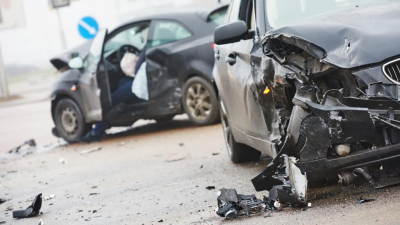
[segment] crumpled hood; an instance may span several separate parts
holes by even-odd
[[[394,1],[362,8],[362,7],[339,12],[333,12],[319,17],[313,18],[306,22],[273,30],[267,33],[265,39],[283,38],[287,40],[292,39],[291,44],[299,42],[308,42],[321,48],[325,51],[325,61],[342,68],[352,68],[380,62],[395,56],[400,55],[400,1]]]
[[[93,40],[90,40],[74,48],[54,57],[50,59],[50,61],[54,67],[58,70],[60,70],[67,67],[70,59],[70,55],[73,53],[79,53],[79,56],[83,58],[85,58],[89,52],[92,41]]]

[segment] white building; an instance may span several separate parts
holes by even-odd
[[[78,24],[81,19],[86,16],[90,16],[96,19],[101,28],[113,28],[125,21],[148,13],[152,13],[169,8],[184,8],[197,3],[212,2],[216,2],[219,0],[72,0],[69,6],[58,9],[59,17],[58,20],[57,11],[50,6],[50,0],[0,0],[0,40],[0,44],[5,65],[17,64],[18,65],[33,65],[40,68],[45,68],[50,67],[49,59],[53,56],[63,51],[63,47],[60,32],[62,27],[64,31],[67,49],[75,46],[84,42],[86,40],[78,33]],[[226,3],[230,0],[223,0],[222,2]]]

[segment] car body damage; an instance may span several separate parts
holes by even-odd
[[[348,17],[333,15],[327,18],[338,18],[332,25],[323,20],[319,23],[306,24],[278,29],[266,35],[262,42],[264,54],[257,70],[262,70],[263,79],[258,79],[258,100],[262,108],[272,101],[276,111],[272,115],[269,110],[264,111],[265,121],[278,128],[276,133],[281,133],[280,138],[273,140],[277,145],[278,154],[271,163],[257,176],[252,181],[257,191],[267,190],[275,192],[277,186],[279,198],[292,205],[301,204],[306,201],[305,196],[299,197],[299,188],[292,185],[305,182],[300,170],[306,174],[308,180],[316,181],[340,173],[383,163],[400,157],[400,118],[399,89],[397,77],[400,73],[397,65],[393,65],[387,76],[382,66],[398,54],[399,46],[396,40],[387,45],[387,40],[391,40],[400,36],[396,31],[382,30],[392,28],[386,25],[377,30],[355,28],[348,25],[352,23],[362,23],[357,17],[366,17],[359,14]],[[397,5],[397,10],[389,9],[394,6],[390,4],[374,8],[368,8],[368,15],[388,10],[381,22],[386,22],[399,15],[398,3],[391,3]],[[288,179],[279,180],[292,196],[288,199],[277,179],[281,175],[282,163],[286,164],[286,172],[283,177],[290,178],[291,184],[287,186]],[[296,173],[287,169],[288,159],[286,154],[298,160],[297,167],[292,163],[290,168],[297,168]],[[371,178],[365,170],[364,178]],[[397,83],[392,82],[390,71]],[[265,89],[269,89],[271,94],[265,94]],[[302,185],[301,192],[303,192],[307,185]],[[379,35],[383,31],[387,39]]]
[[[393,167],[388,164],[400,158],[400,105],[399,101],[400,67],[400,44],[397,40],[400,35],[399,29],[394,29],[400,18],[400,1],[382,0],[355,1],[349,0],[342,4],[337,1],[298,0],[250,0],[231,2],[232,9],[236,2],[241,2],[242,9],[237,12],[239,20],[228,20],[228,24],[217,28],[215,32],[216,52],[216,65],[214,69],[214,76],[221,98],[223,125],[229,155],[233,162],[243,162],[245,158],[251,154],[256,158],[255,150],[266,154],[273,158],[272,162],[251,181],[257,191],[271,191],[281,203],[291,205],[304,205],[307,200],[307,183],[339,177],[341,182],[348,185],[358,178],[380,187],[385,186],[377,174],[384,168]],[[259,143],[270,143],[267,151]],[[223,63],[218,59],[227,57]]]

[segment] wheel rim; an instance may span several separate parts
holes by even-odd
[[[201,120],[202,121],[207,119],[210,115],[212,111],[211,95],[210,94],[209,90],[201,84],[199,83],[195,83],[189,87],[186,96],[186,104],[189,112],[192,117],[197,120]]]
[[[76,113],[73,109],[69,108],[66,108],[62,111],[61,116],[61,123],[64,130],[69,134],[75,134],[78,128],[78,123]]]
[[[231,142],[232,135],[231,134],[231,130],[229,124],[229,122],[227,116],[224,112],[223,110],[222,103],[219,104],[221,104],[220,111],[221,118],[221,122],[223,129],[224,136],[228,153],[230,157],[232,155]]]

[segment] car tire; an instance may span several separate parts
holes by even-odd
[[[219,109],[217,96],[215,91],[212,85],[208,81],[203,78],[199,77],[191,77],[185,84],[183,90],[182,100],[183,106],[185,112],[193,123],[200,126],[210,125],[215,123],[219,121]]]
[[[222,108],[222,104],[220,102],[220,117],[223,129],[223,132],[229,158],[234,163],[240,163],[258,160],[261,156],[261,152],[244,144],[239,143],[235,141],[232,131],[229,125],[229,120],[227,116]]]
[[[59,100],[55,108],[54,115],[54,119],[56,127],[57,133],[59,136],[69,143],[73,143],[77,142],[79,138],[83,137],[89,131],[91,127],[90,125],[86,123],[81,110],[77,104],[71,99],[66,98]]]

